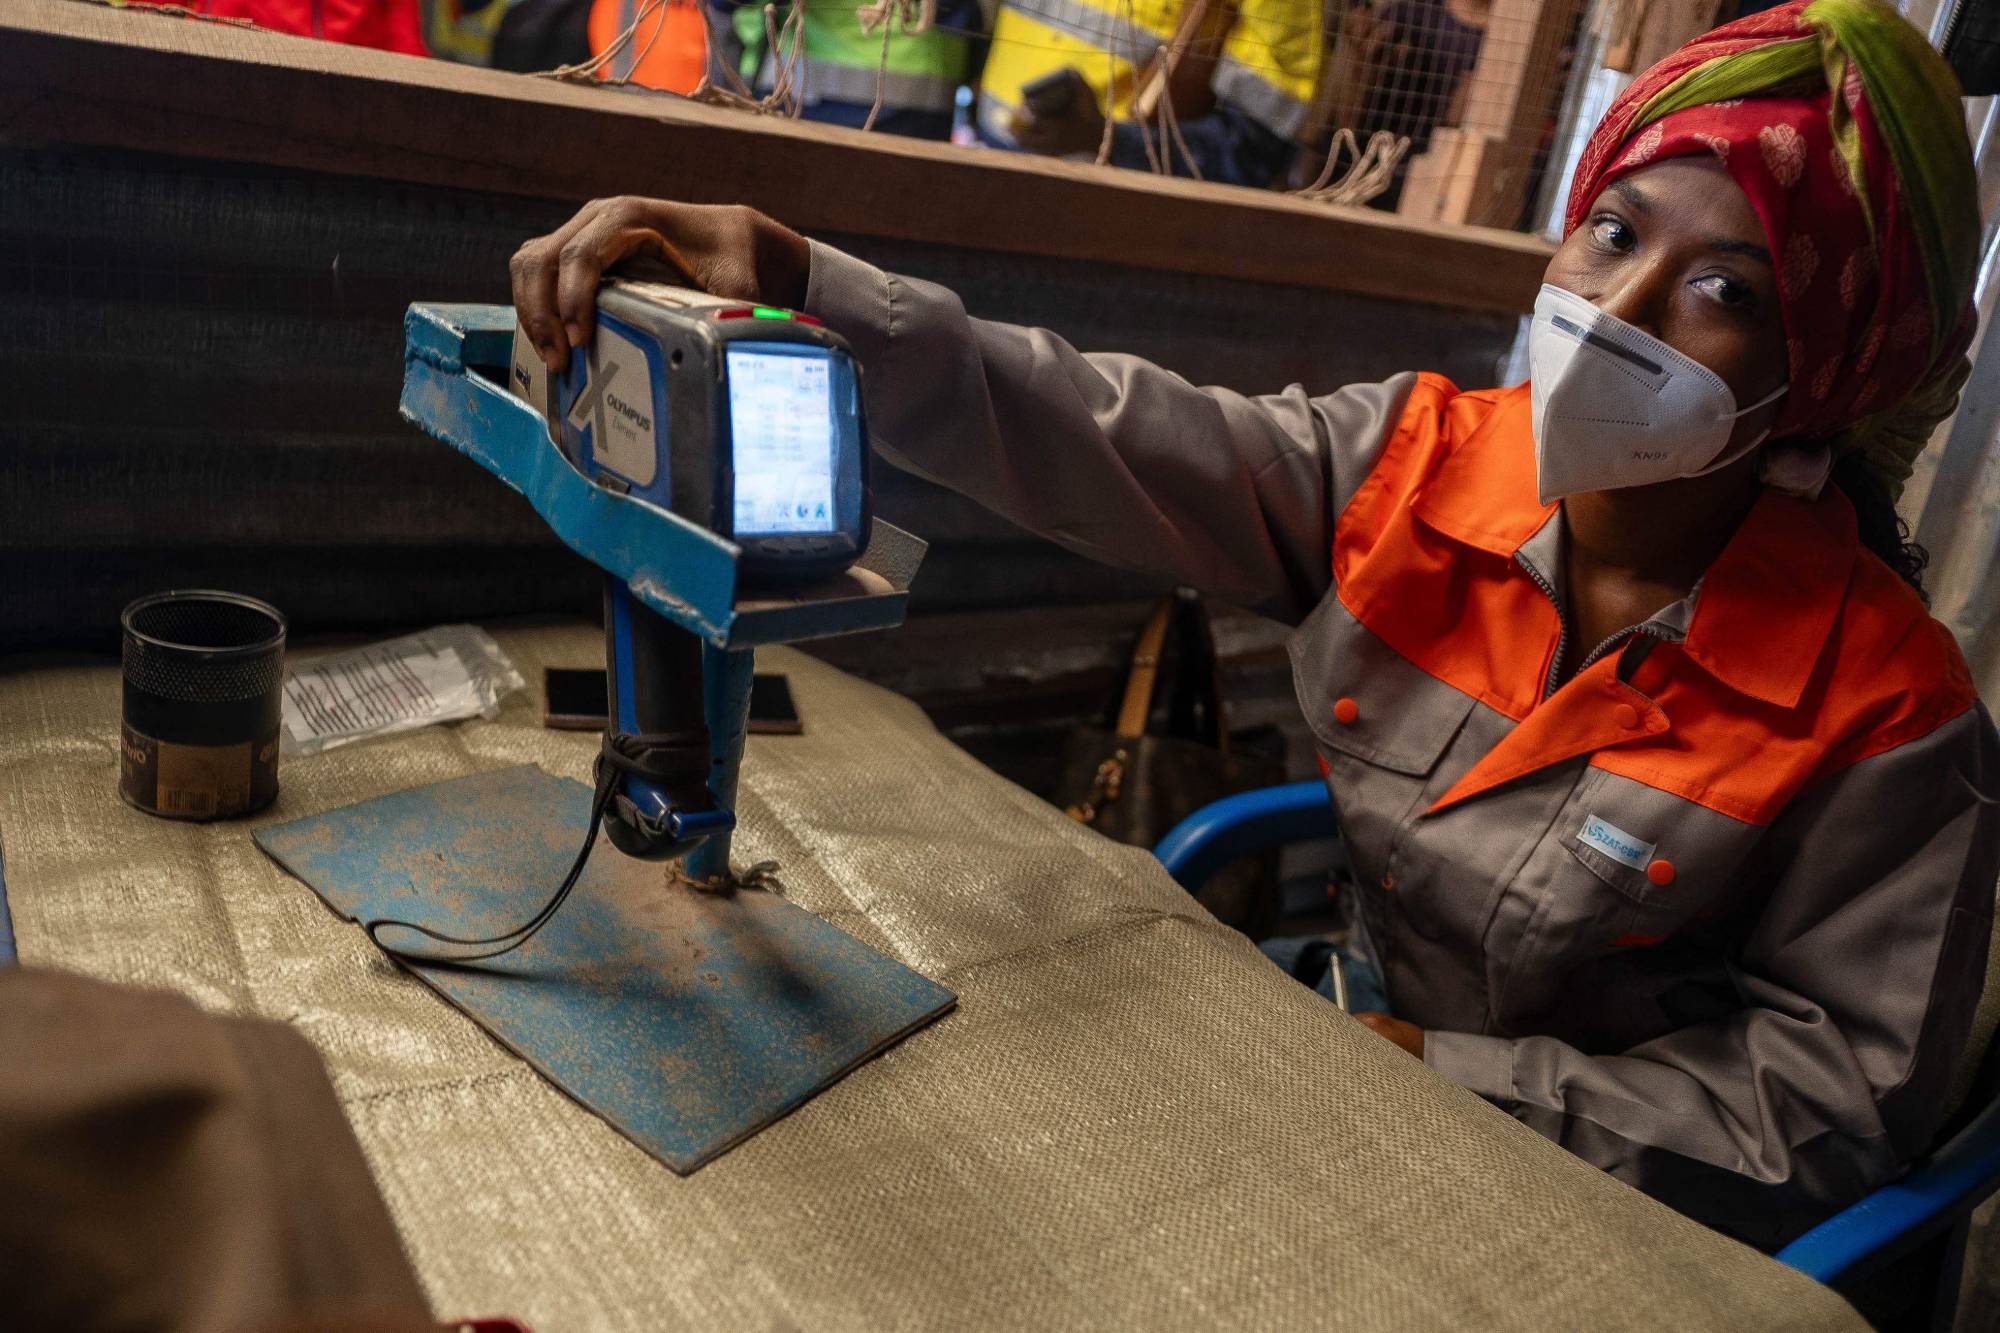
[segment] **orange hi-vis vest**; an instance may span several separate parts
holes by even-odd
[[[598,77],[686,95],[698,88],[707,62],[707,31],[700,0],[665,0],[641,24],[630,43],[600,72]],[[641,16],[646,0],[593,0],[586,31],[593,56],[607,50]]]

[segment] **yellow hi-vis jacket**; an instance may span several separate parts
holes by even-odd
[[[1126,117],[1136,76],[1172,38],[1184,4],[1180,0],[1004,0],[995,21],[978,104],[981,129],[1002,142],[1012,142],[1007,120],[1021,106],[1021,88],[1066,66],[1074,66],[1097,94],[1100,107],[1113,116]],[[1213,93],[1282,138],[1294,140],[1301,130],[1314,89],[1322,43],[1321,0],[1238,0],[1211,83]]]

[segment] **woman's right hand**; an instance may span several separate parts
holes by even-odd
[[[635,258],[652,260],[676,272],[677,279],[715,295],[791,308],[804,304],[810,261],[806,239],[759,212],[742,206],[694,205],[626,196],[589,202],[560,230],[524,243],[510,261],[513,299],[520,322],[551,371],[566,368],[572,348],[587,345],[594,329],[596,291],[606,270]]]

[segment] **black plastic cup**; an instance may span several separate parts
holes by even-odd
[[[251,814],[269,805],[277,795],[286,619],[273,606],[249,597],[222,591],[190,590],[154,594],[132,602],[123,612],[123,710],[120,793],[126,802],[147,813],[170,818],[207,820]]]

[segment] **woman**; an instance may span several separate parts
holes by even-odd
[[[1532,384],[1474,393],[1417,373],[1312,399],[1297,387],[1263,399],[1199,388],[1131,356],[1080,355],[1050,333],[970,320],[950,292],[882,273],[750,212],[630,200],[600,202],[515,256],[515,302],[552,364],[590,335],[593,293],[604,266],[631,256],[663,257],[715,292],[805,308],[848,336],[867,368],[870,418],[883,454],[1083,553],[1152,569],[1294,621],[1294,674],[1361,881],[1358,927],[1395,1013],[1362,1016],[1373,1029],[1590,1161],[1723,1230],[1773,1246],[1894,1175],[1931,1143],[1955,1094],[1983,976],[2000,854],[2000,747],[1949,634],[1927,617],[1891,501],[1963,380],[1978,229],[1970,156],[1952,77],[1915,32],[1875,0],[1812,0],[1735,22],[1667,58],[1617,102],[1585,152],[1531,333]]]

